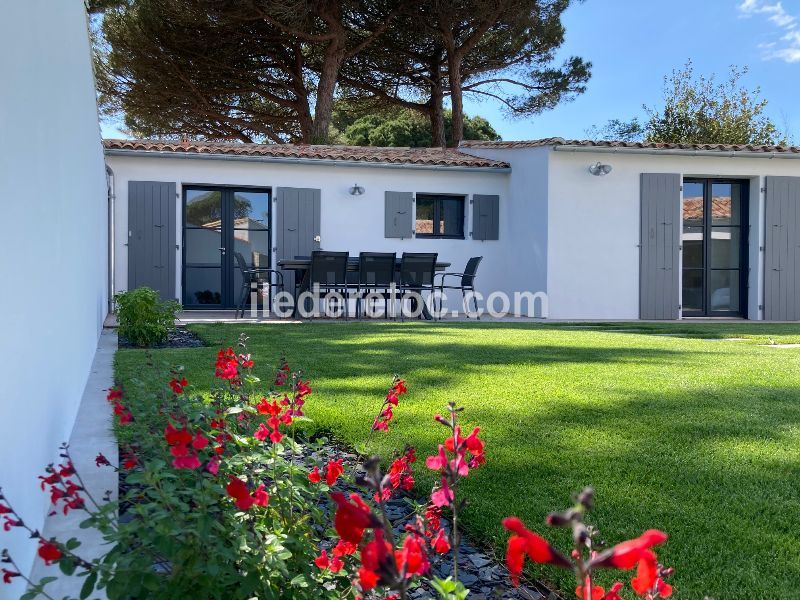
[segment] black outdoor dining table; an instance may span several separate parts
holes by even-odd
[[[282,259],[277,261],[278,268],[295,271],[300,281],[297,291],[297,295],[308,289],[308,279],[311,262],[311,258],[296,258],[292,259]],[[359,272],[359,256],[348,257],[347,268],[347,272]],[[443,271],[452,265],[450,262],[436,261],[435,268],[436,271]],[[424,318],[429,320],[432,318],[426,307],[423,306],[422,314]],[[401,259],[397,257],[395,267],[397,273],[400,269]],[[297,303],[295,303],[295,312],[297,309]]]

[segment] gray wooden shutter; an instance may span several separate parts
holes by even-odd
[[[277,189],[276,198],[276,234],[277,260],[292,259],[298,256],[310,256],[312,251],[320,249],[321,205],[321,190],[308,188],[290,188],[282,187]],[[293,291],[295,272],[283,270],[285,290]]]
[[[148,287],[157,291],[163,299],[176,299],[175,289],[177,253],[176,240],[176,215],[177,203],[175,182],[139,181],[130,181],[128,188],[128,289],[132,290],[141,287]]]
[[[641,179],[640,286],[640,319],[677,319],[679,315],[679,256],[681,225],[680,175],[668,173],[642,173]]]
[[[489,195],[473,194],[472,227],[472,238],[475,240],[499,240],[499,195]]]
[[[413,231],[413,194],[410,192],[401,192],[385,191],[385,238],[411,238]]]
[[[766,180],[765,218],[766,224],[764,305],[764,319],[769,320],[800,320],[800,177],[768,176]]]

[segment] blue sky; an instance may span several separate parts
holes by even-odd
[[[466,112],[487,117],[504,139],[530,139],[553,136],[582,139],[591,125],[601,125],[612,118],[626,119],[643,114],[642,105],[660,106],[664,76],[691,58],[696,73],[726,75],[731,65],[748,66],[750,70],[744,81],[748,87],[760,86],[764,97],[769,100],[768,112],[780,129],[787,131],[794,143],[800,142],[800,0],[587,0],[569,8],[564,17],[567,39],[558,59],[576,54],[593,63],[593,74],[585,94],[546,113],[525,119],[507,119],[496,103],[467,101]],[[105,137],[123,137],[114,126],[103,125]]]

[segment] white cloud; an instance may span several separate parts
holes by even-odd
[[[780,0],[773,2],[762,0],[742,0],[738,7],[740,17],[751,17],[755,15],[765,16],[767,20],[779,29],[782,34],[776,41],[760,44],[765,59],[778,59],[790,63],[800,63],[800,30],[798,30],[798,16],[788,13]]]

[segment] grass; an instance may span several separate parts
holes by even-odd
[[[307,408],[316,426],[352,443],[363,441],[394,372],[406,377],[410,391],[400,405],[393,430],[377,437],[372,449],[386,456],[407,442],[417,446],[420,458],[432,453],[445,431],[430,419],[452,399],[465,407],[464,426],[480,425],[487,444],[487,464],[464,481],[463,490],[470,502],[463,519],[472,537],[501,551],[506,537],[500,526],[501,517],[514,514],[564,548],[569,544],[567,532],[547,529],[541,524],[548,511],[567,507],[571,493],[591,483],[597,491],[597,507],[590,518],[610,544],[637,535],[646,528],[661,528],[671,536],[658,557],[677,570],[673,579],[677,598],[796,597],[800,571],[800,349],[763,347],[758,344],[800,341],[800,326],[776,324],[618,324],[553,325],[498,323],[315,323],[294,325],[199,325],[191,327],[213,347],[152,352],[155,363],[185,365],[187,379],[201,391],[209,385],[216,346],[234,344],[240,331],[246,331],[260,373],[265,376],[283,351],[293,368],[303,368],[315,391]],[[131,393],[143,393],[154,384],[143,369],[148,353],[138,350],[121,350],[116,359],[117,377]],[[569,593],[575,584],[567,573],[536,566],[531,574]],[[422,487],[431,483],[421,461],[416,472]],[[613,573],[602,574],[601,583],[610,584]],[[740,341],[722,341],[718,338],[746,338]]]

